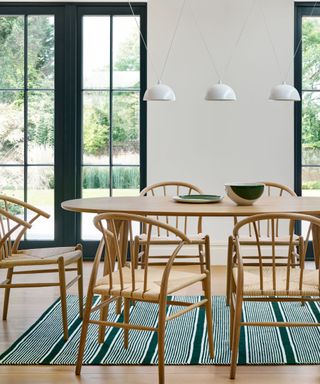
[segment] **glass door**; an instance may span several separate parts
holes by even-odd
[[[51,215],[50,219],[39,219],[28,232],[25,241],[55,241],[55,135],[55,100],[56,96],[55,87],[56,67],[55,69],[56,46],[55,41],[56,11],[52,9],[46,9],[45,14],[38,14],[45,9],[30,9],[22,14],[10,14],[13,10],[7,10],[9,14],[0,14],[0,162],[0,193],[7,194],[28,202],[42,209]],[[24,218],[26,212],[14,212]]]
[[[85,257],[94,257],[99,236],[92,222],[93,215],[80,215],[62,210],[61,201],[84,197],[137,195],[145,185],[146,171],[146,104],[141,100],[146,87],[146,52],[140,41],[139,26],[146,37],[146,4],[132,4],[137,17],[133,17],[128,4],[88,3],[60,3],[56,6],[28,3],[4,4],[0,3],[0,192],[26,201],[50,213],[50,219],[37,220],[22,243],[23,247],[38,247],[84,243]],[[24,218],[26,212],[14,212]]]
[[[140,16],[110,14],[112,15],[91,14],[81,16],[82,43],[81,116],[82,155],[81,160],[81,197],[132,196],[138,195],[141,187],[140,174],[140,138],[141,90],[140,37],[139,32]],[[93,214],[81,214],[81,240],[90,241],[99,239],[99,233],[93,225]]]
[[[304,16],[302,19],[302,110],[301,124],[302,154],[302,176],[302,196],[320,196],[320,114],[319,114],[320,100],[320,17],[312,17]]]
[[[301,4],[296,3],[296,32],[295,45],[297,52],[295,59],[295,84],[301,95],[301,103],[296,103],[295,108],[295,187],[298,194],[304,196],[320,196],[320,112],[319,114],[320,103],[320,8],[314,5],[310,5],[306,3]],[[302,227],[301,230],[302,235],[306,236],[306,228]],[[308,257],[312,257],[312,246],[308,252]]]

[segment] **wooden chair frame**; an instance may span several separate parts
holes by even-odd
[[[230,300],[231,290],[232,260],[231,260],[235,245],[233,241],[233,237],[231,235],[228,240],[227,272],[226,291],[226,302],[228,306],[230,304]],[[289,187],[285,185],[279,183],[273,182],[267,181],[269,182],[261,182],[266,186],[265,190],[264,195],[271,196],[271,192],[275,189],[278,193],[278,196],[282,197],[284,193],[288,194],[290,196],[297,197],[296,193]],[[249,239],[240,238],[240,244],[250,246],[255,244],[255,236],[254,231],[251,225],[248,228]],[[271,234],[270,231],[271,227],[269,224],[267,227],[267,233],[264,234],[266,238],[263,242],[261,238],[260,239],[260,245],[270,245],[271,240],[270,238]],[[304,241],[302,236],[297,236],[294,240],[295,247],[300,248],[303,252],[302,248],[304,245]],[[288,246],[288,241],[286,240],[277,239],[276,244],[278,246]],[[252,260],[250,257],[243,261],[246,266],[252,264]],[[238,217],[234,217],[234,226],[238,223],[239,219]],[[262,236],[261,228],[259,223],[258,228],[260,237]],[[279,234],[278,230],[280,229],[276,226],[277,234]]]
[[[160,384],[164,384],[164,339],[166,322],[184,314],[198,307],[205,306],[208,328],[208,337],[210,354],[212,358],[214,352],[213,341],[213,336],[210,277],[210,252],[209,239],[207,235],[205,244],[207,257],[204,261],[205,275],[198,282],[203,281],[205,289],[205,298],[193,304],[177,301],[168,300],[168,289],[169,277],[180,249],[186,244],[190,244],[189,238],[182,232],[166,224],[143,216],[117,213],[106,213],[95,216],[94,223],[98,230],[102,232],[103,236],[98,248],[94,261],[89,284],[83,322],[76,369],[76,375],[80,374],[85,347],[87,331],[89,323],[99,325],[99,332],[107,326],[124,328],[124,348],[128,348],[129,330],[132,329],[153,331],[158,333],[159,379]],[[150,239],[153,227],[163,229],[176,236],[180,239],[179,243],[168,257],[168,261],[163,270],[158,299],[148,297],[144,294],[149,291],[148,278],[148,272],[154,263],[149,262]],[[133,239],[131,224],[133,220],[146,226],[147,232],[147,240],[143,270],[143,287],[136,288],[135,278],[137,271],[136,258],[132,256],[130,266],[131,282],[124,286],[123,279],[123,253],[125,249],[125,242],[122,236],[126,233],[125,228],[130,232],[130,254],[135,255],[139,250],[139,235]],[[157,327],[130,324],[129,317],[130,302],[141,301],[154,303],[159,305],[159,318]],[[90,318],[91,313],[102,308],[106,308],[113,301],[120,297],[124,297],[124,323],[108,322],[104,312],[98,321]],[[100,304],[92,307],[95,284],[97,280],[99,266],[103,253],[108,266],[108,272],[105,276],[109,285],[109,296],[102,296]],[[184,309],[166,317],[166,305],[173,305],[184,306]],[[120,289],[113,294],[113,274],[117,273]],[[114,266],[113,250],[119,270],[110,274]],[[139,288],[139,298],[134,296]],[[128,291],[125,295],[125,290],[129,291],[129,298]]]
[[[186,189],[189,195],[193,193],[199,194],[203,194],[203,191],[195,185],[185,182],[177,181],[166,181],[153,184],[145,188],[140,192],[140,196],[148,196],[146,195],[156,196],[156,191],[158,190],[162,191],[163,196],[168,196],[168,188],[175,188],[176,192],[176,195],[179,195],[182,188]],[[204,271],[203,264],[205,257],[205,237],[197,239],[193,239],[190,244],[198,246],[198,251],[196,256],[179,253],[176,257],[176,259],[180,259],[179,265],[184,266],[199,265],[202,273]],[[175,245],[179,244],[179,240],[172,239],[169,235],[169,231],[165,231],[164,235],[161,239],[161,230],[159,226],[157,232],[157,237],[152,236],[149,242],[152,245],[158,245],[162,246],[167,245]],[[175,228],[179,230],[179,219],[184,219],[183,228],[182,232],[186,235],[188,235],[188,221],[189,217],[187,216],[180,218],[176,215],[175,222]],[[145,240],[140,239],[140,251],[137,256],[137,265],[143,265],[143,262],[145,250]],[[158,265],[165,265],[166,261],[162,262],[163,259],[167,259],[167,255],[161,255],[158,254],[154,255],[149,255],[149,259],[158,259]],[[197,228],[197,235],[202,233],[202,217],[198,217]],[[163,216],[166,224],[169,224],[169,216]],[[144,225],[142,225],[142,233],[146,233]],[[157,221],[162,221],[159,216],[155,216]],[[191,260],[196,258],[199,260]]]
[[[245,301],[267,301],[274,302],[287,301],[300,302],[303,304],[307,301],[320,301],[320,271],[315,264],[315,270],[318,270],[318,294],[314,293],[310,296],[306,296],[306,291],[303,291],[305,268],[305,258],[312,225],[320,226],[320,219],[315,217],[303,214],[285,213],[277,213],[273,214],[262,214],[253,216],[245,219],[236,224],[233,231],[233,245],[232,264],[231,268],[237,271],[236,275],[232,274],[231,287],[230,320],[230,344],[232,352],[230,378],[235,379],[240,333],[241,326],[265,326],[288,327],[312,326],[319,327],[320,323],[282,322],[250,322],[241,320],[242,310],[242,303]],[[258,249],[256,259],[259,270],[259,289],[251,292],[244,291],[245,278],[244,273],[245,264],[243,260],[241,239],[239,235],[239,230],[243,227],[253,224],[254,229],[255,243],[250,244]],[[281,219],[288,220],[290,241],[288,245],[288,252],[285,266],[286,270],[285,287],[285,293],[277,287],[277,274],[279,270],[279,266],[276,261],[277,257],[276,248],[276,222]],[[259,241],[258,223],[263,220],[271,220],[271,237],[270,241],[271,253],[272,289],[265,287],[265,276],[266,270],[263,262],[262,245]],[[304,221],[309,223],[309,229],[305,241],[304,247],[296,250],[294,239],[294,229],[296,221]],[[292,283],[290,279],[292,271],[294,267],[299,268],[298,272],[299,276],[299,289],[289,290]],[[292,257],[292,255],[296,256],[299,251],[299,262],[294,262],[298,259]]]
[[[26,264],[15,263],[13,256],[20,254],[19,247],[21,241],[26,232],[39,217],[50,218],[49,214],[32,205],[18,199],[4,195],[0,195],[0,200],[4,208],[0,208],[0,269],[7,269],[7,275],[5,280],[0,283],[0,288],[4,288],[3,320],[7,320],[10,292],[11,288],[25,288],[48,287],[56,286],[60,288],[64,339],[68,340],[67,307],[67,303],[66,292],[74,283],[78,282],[79,302],[79,310],[80,318],[82,318],[83,308],[83,276],[82,253],[82,248],[81,244],[77,244],[73,250],[81,250],[81,256],[75,261],[68,266],[65,265],[64,257],[61,255],[57,260],[57,267],[53,268],[42,268],[47,264],[44,262],[41,269],[41,264],[29,260]],[[13,283],[13,277],[28,274],[58,273],[58,282],[35,282]],[[31,218],[26,221],[10,213],[11,205],[17,206],[24,210],[31,212]],[[66,281],[66,272],[76,272],[76,276],[69,282]],[[10,266],[8,267],[4,264],[10,259]],[[35,269],[24,269],[27,267],[35,267]],[[15,270],[16,267],[23,267],[23,269]],[[76,267],[71,266],[73,263],[77,263]],[[11,239],[13,234],[15,234],[15,239]]]

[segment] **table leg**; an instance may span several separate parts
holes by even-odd
[[[121,263],[123,267],[127,261],[128,241],[128,222],[124,221],[116,220],[115,223],[116,229],[120,236],[120,251]],[[116,251],[113,243],[110,244],[110,249],[112,264],[112,271],[114,271],[116,260]],[[122,298],[120,296],[116,302],[116,313],[119,314],[121,313],[122,302]],[[108,263],[105,257],[104,264],[104,275],[110,274]],[[100,319],[102,316],[102,320],[107,314],[107,307],[106,310],[102,309],[100,313]],[[100,341],[102,338],[102,334],[104,334],[104,330],[101,325],[99,331],[100,337]]]

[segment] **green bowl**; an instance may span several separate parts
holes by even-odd
[[[237,204],[240,205],[251,205],[262,196],[265,187],[263,183],[226,183],[225,188],[226,192],[229,198]]]

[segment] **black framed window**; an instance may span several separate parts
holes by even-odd
[[[134,18],[128,5],[121,3],[81,3],[77,4],[1,3],[0,8],[0,175],[0,193],[14,195],[51,213],[51,220],[40,222],[33,227],[22,246],[37,246],[74,243],[80,240],[85,246],[85,256],[92,256],[96,247],[97,234],[92,225],[92,216],[64,212],[59,205],[65,200],[80,197],[136,195],[146,185],[146,104],[141,99],[146,87],[146,53],[140,40],[138,25],[146,39],[146,3],[133,3]]]
[[[296,23],[295,26],[295,45],[297,52],[295,59],[295,85],[301,95],[301,103],[295,103],[295,189],[298,195],[307,196],[320,196],[320,90],[320,6],[313,2],[306,2],[304,3],[296,3],[295,8]],[[312,257],[312,251],[310,246],[309,257]],[[305,235],[304,227],[301,233]]]

